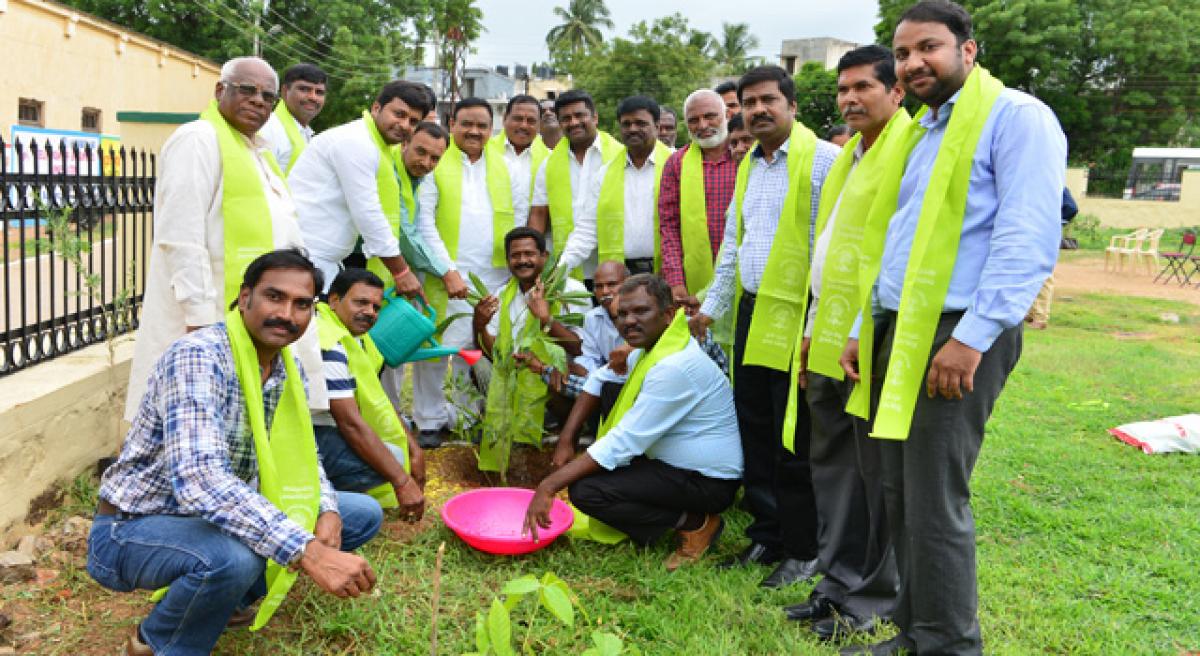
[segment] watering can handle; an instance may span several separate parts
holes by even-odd
[[[394,302],[405,301],[411,303],[418,311],[422,311],[421,305],[424,307],[423,313],[436,325],[437,321],[437,316],[436,311],[423,296],[416,296],[410,299],[396,295],[394,285],[385,289],[384,294],[385,299],[389,302]]]

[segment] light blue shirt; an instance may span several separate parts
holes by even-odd
[[[601,305],[591,309],[585,314],[582,329],[582,354],[574,359],[574,363],[581,365],[589,373],[595,371],[608,363],[609,354],[618,346],[624,344],[624,340],[615,326],[606,308]]]
[[[1019,325],[1055,264],[1061,236],[1060,208],[1062,203],[1067,152],[1066,139],[1053,112],[1039,100],[1018,90],[1005,89],[996,101],[984,127],[974,155],[960,243],[944,307],[946,311],[966,310],[952,337],[978,351],[987,351],[1001,331]],[[885,310],[897,311],[924,194],[957,97],[957,92],[940,110],[935,119],[930,112],[920,122],[928,130],[911,152],[899,189],[898,208],[889,225],[873,304]]]
[[[743,458],[731,387],[728,379],[692,338],[686,348],[662,359],[647,372],[637,398],[616,426],[587,449],[589,454],[602,468],[610,470],[627,465],[633,458],[641,455],[664,462],[678,468],[695,471],[709,477],[729,480],[742,478]],[[604,366],[590,375],[583,390],[598,397],[603,382],[624,380]],[[628,364],[631,370],[644,351],[639,349],[630,354]]]

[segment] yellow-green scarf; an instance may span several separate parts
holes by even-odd
[[[807,366],[809,370],[841,381],[845,375],[838,362],[857,312],[858,304],[858,276],[859,256],[868,214],[879,187],[877,182],[885,164],[892,161],[891,150],[901,145],[911,119],[902,107],[893,115],[847,180],[843,174],[835,182],[835,171],[844,166],[849,169],[862,134],[857,135],[847,144],[823,186],[821,208],[816,230],[818,236],[823,235],[833,207],[839,207],[823,266],[822,289],[814,322]]]
[[[876,182],[880,163],[889,161],[888,148],[901,140],[888,138],[903,132],[910,121],[907,111],[900,109],[892,117],[885,128],[851,174],[854,152],[861,140],[861,134],[856,134],[844,147],[823,183],[815,234],[820,238],[834,209],[838,206],[838,216],[825,260],[821,294],[813,329],[813,337],[808,356],[808,370],[841,380],[844,375],[838,362],[855,314],[857,298],[858,255],[867,213],[878,189]],[[790,383],[782,434],[785,446],[794,452],[794,438],[800,400],[799,381],[793,376]],[[799,370],[804,334],[802,329],[796,335],[792,356],[792,371]],[[808,285],[812,285],[810,268]]]
[[[694,143],[689,145],[681,160],[680,179],[680,230],[685,283],[689,292],[696,295],[709,286],[714,274],[714,262],[716,255],[713,251],[709,234],[703,167],[703,155],[700,147]]]
[[[807,280],[809,245],[808,227],[811,213],[811,178],[817,137],[798,121],[793,126],[788,144],[787,163],[789,183],[775,234],[759,288],[744,350],[743,364],[767,367],[781,371],[789,371],[795,334],[802,329],[808,294],[803,284]],[[740,163],[735,188],[737,231],[737,247],[741,245],[744,230],[743,203],[750,171],[754,164],[754,156],[748,156]],[[736,314],[742,291],[739,272],[733,309]]]
[[[574,228],[573,200],[576,195],[587,193],[584,189],[576,190],[571,188],[569,159],[573,157],[568,139],[562,138],[545,160],[545,175],[553,243],[555,252],[561,254],[565,247],[567,239]],[[608,163],[622,151],[622,147],[610,134],[599,130],[596,137],[599,143],[603,163]],[[577,267],[571,274],[577,278],[582,278],[582,270]]]
[[[289,159],[284,169],[285,173],[290,173],[303,150],[307,147],[307,143],[301,133],[297,122],[288,109],[285,102],[279,101],[274,112],[284,129],[286,135],[291,147]]]
[[[281,355],[286,374],[282,394],[269,431],[266,427],[261,378],[256,349],[237,308],[226,314],[226,325],[239,384],[247,402],[247,414],[255,447],[260,493],[306,531],[313,532],[319,511],[321,494],[318,455],[303,383],[290,348],[283,348]],[[257,630],[264,626],[281,603],[297,577],[297,573],[270,560],[266,569],[267,594],[261,603],[251,630]]]
[[[873,426],[872,438],[907,440],[916,398],[922,386],[936,328],[941,315],[957,255],[974,154],[994,102],[1005,86],[980,66],[975,66],[964,84],[955,103],[926,188],[905,275],[894,333],[893,345]],[[869,418],[874,323],[870,307],[872,288],[880,268],[887,225],[897,208],[899,189],[909,153],[926,132],[918,121],[929,108],[925,107],[917,115],[906,130],[904,147],[893,151],[879,184],[878,198],[868,218],[859,270],[859,305],[862,316],[859,343],[859,370],[862,382],[854,388],[846,409],[862,418]]]
[[[521,366],[517,372],[515,389],[506,394],[499,391],[498,386],[507,384],[503,377],[494,375],[490,379],[486,410],[487,414],[519,411],[529,415],[529,420],[523,424],[527,429],[513,436],[513,442],[522,442],[540,447],[545,408],[545,398],[549,389],[540,376]],[[511,278],[500,295],[498,330],[493,347],[493,362],[502,357],[511,357],[517,348],[512,336],[513,323],[508,309],[520,291],[517,278]],[[480,471],[500,471],[499,454],[495,453],[488,441],[484,440],[480,450],[478,462]],[[542,362],[549,364],[552,360],[540,341],[535,343],[531,351]],[[557,315],[560,307],[557,303],[550,307],[551,315]],[[526,316],[526,322],[538,320],[530,316]]]
[[[622,145],[619,151],[609,163],[603,180],[597,205],[596,230],[599,262],[612,261],[622,262],[626,259],[624,242],[625,202],[625,175],[628,150]],[[672,153],[666,145],[656,141],[653,152],[655,171],[653,206],[654,271],[661,271],[661,241],[659,234],[658,200],[663,166]]]
[[[226,307],[238,297],[245,269],[251,261],[274,248],[271,213],[254,159],[255,155],[243,136],[235,131],[219,112],[217,104],[214,99],[200,117],[215,127],[222,166],[222,211],[224,231],[224,283],[222,307]],[[283,177],[271,153],[265,151],[263,155],[271,168],[282,181]]]
[[[504,155],[504,142],[493,139],[487,142],[482,156],[485,160],[487,189],[492,211],[492,266],[501,268],[507,265],[504,242],[504,237],[515,225],[511,181]],[[438,202],[436,210],[436,226],[451,260],[450,267],[454,267],[460,239],[463,171],[463,154],[453,140],[433,173],[438,192]],[[432,276],[425,276],[424,290],[438,317],[446,317],[448,298],[443,281]],[[476,235],[468,235],[470,240]]]
[[[389,145],[380,134],[372,116],[369,111],[364,110],[362,119],[365,127],[379,151],[380,157],[376,172],[377,191],[382,211],[391,225],[393,234],[397,239],[401,239],[401,201],[407,210],[407,218],[410,223],[416,221],[416,204],[411,181],[403,164],[401,149],[396,145]],[[386,283],[393,280],[392,274],[378,257],[369,258],[367,268],[378,275]]]
[[[317,308],[318,333],[321,351],[327,351],[340,342],[346,352],[349,372],[355,380],[354,399],[364,420],[381,440],[401,448],[405,455],[404,470],[411,471],[407,434],[379,379],[379,373],[385,361],[369,334],[364,333],[359,339],[354,338],[335,312],[326,303],[318,303]],[[391,484],[384,483],[368,491],[384,508],[394,508],[399,506]]]

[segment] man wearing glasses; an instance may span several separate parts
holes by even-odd
[[[253,57],[238,57],[224,64],[213,100],[197,120],[178,127],[162,148],[155,194],[154,230],[142,311],[126,401],[126,419],[133,420],[146,389],[146,381],[154,363],[169,345],[186,333],[220,321],[237,294],[245,267],[256,257],[274,249],[303,246],[294,203],[279,168],[266,142],[256,135],[268,120],[279,96],[278,76],[266,61]],[[321,363],[316,330],[307,331],[296,344],[296,351],[310,380],[320,379]],[[328,408],[324,387],[315,385],[308,397],[313,409]]]

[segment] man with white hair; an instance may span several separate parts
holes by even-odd
[[[162,148],[155,194],[154,227],[144,299],[129,381],[125,417],[132,421],[145,392],[147,379],[154,363],[171,343],[191,331],[221,321],[232,301],[236,299],[245,267],[258,256],[274,249],[303,246],[293,199],[267,143],[256,135],[268,120],[279,95],[278,75],[264,59],[241,57],[225,62],[212,101],[197,120],[178,127]],[[322,366],[314,329],[298,340],[296,350],[310,380],[317,380]],[[328,406],[324,388],[318,385],[309,390],[310,405],[319,410]]]
[[[707,288],[713,276],[714,264],[725,229],[725,217],[734,191],[737,167],[726,145],[728,133],[723,97],[711,89],[701,89],[689,95],[684,104],[685,121],[692,143],[674,153],[664,166],[658,203],[662,249],[662,275],[671,287],[675,301],[693,312],[698,306],[697,294]]]

